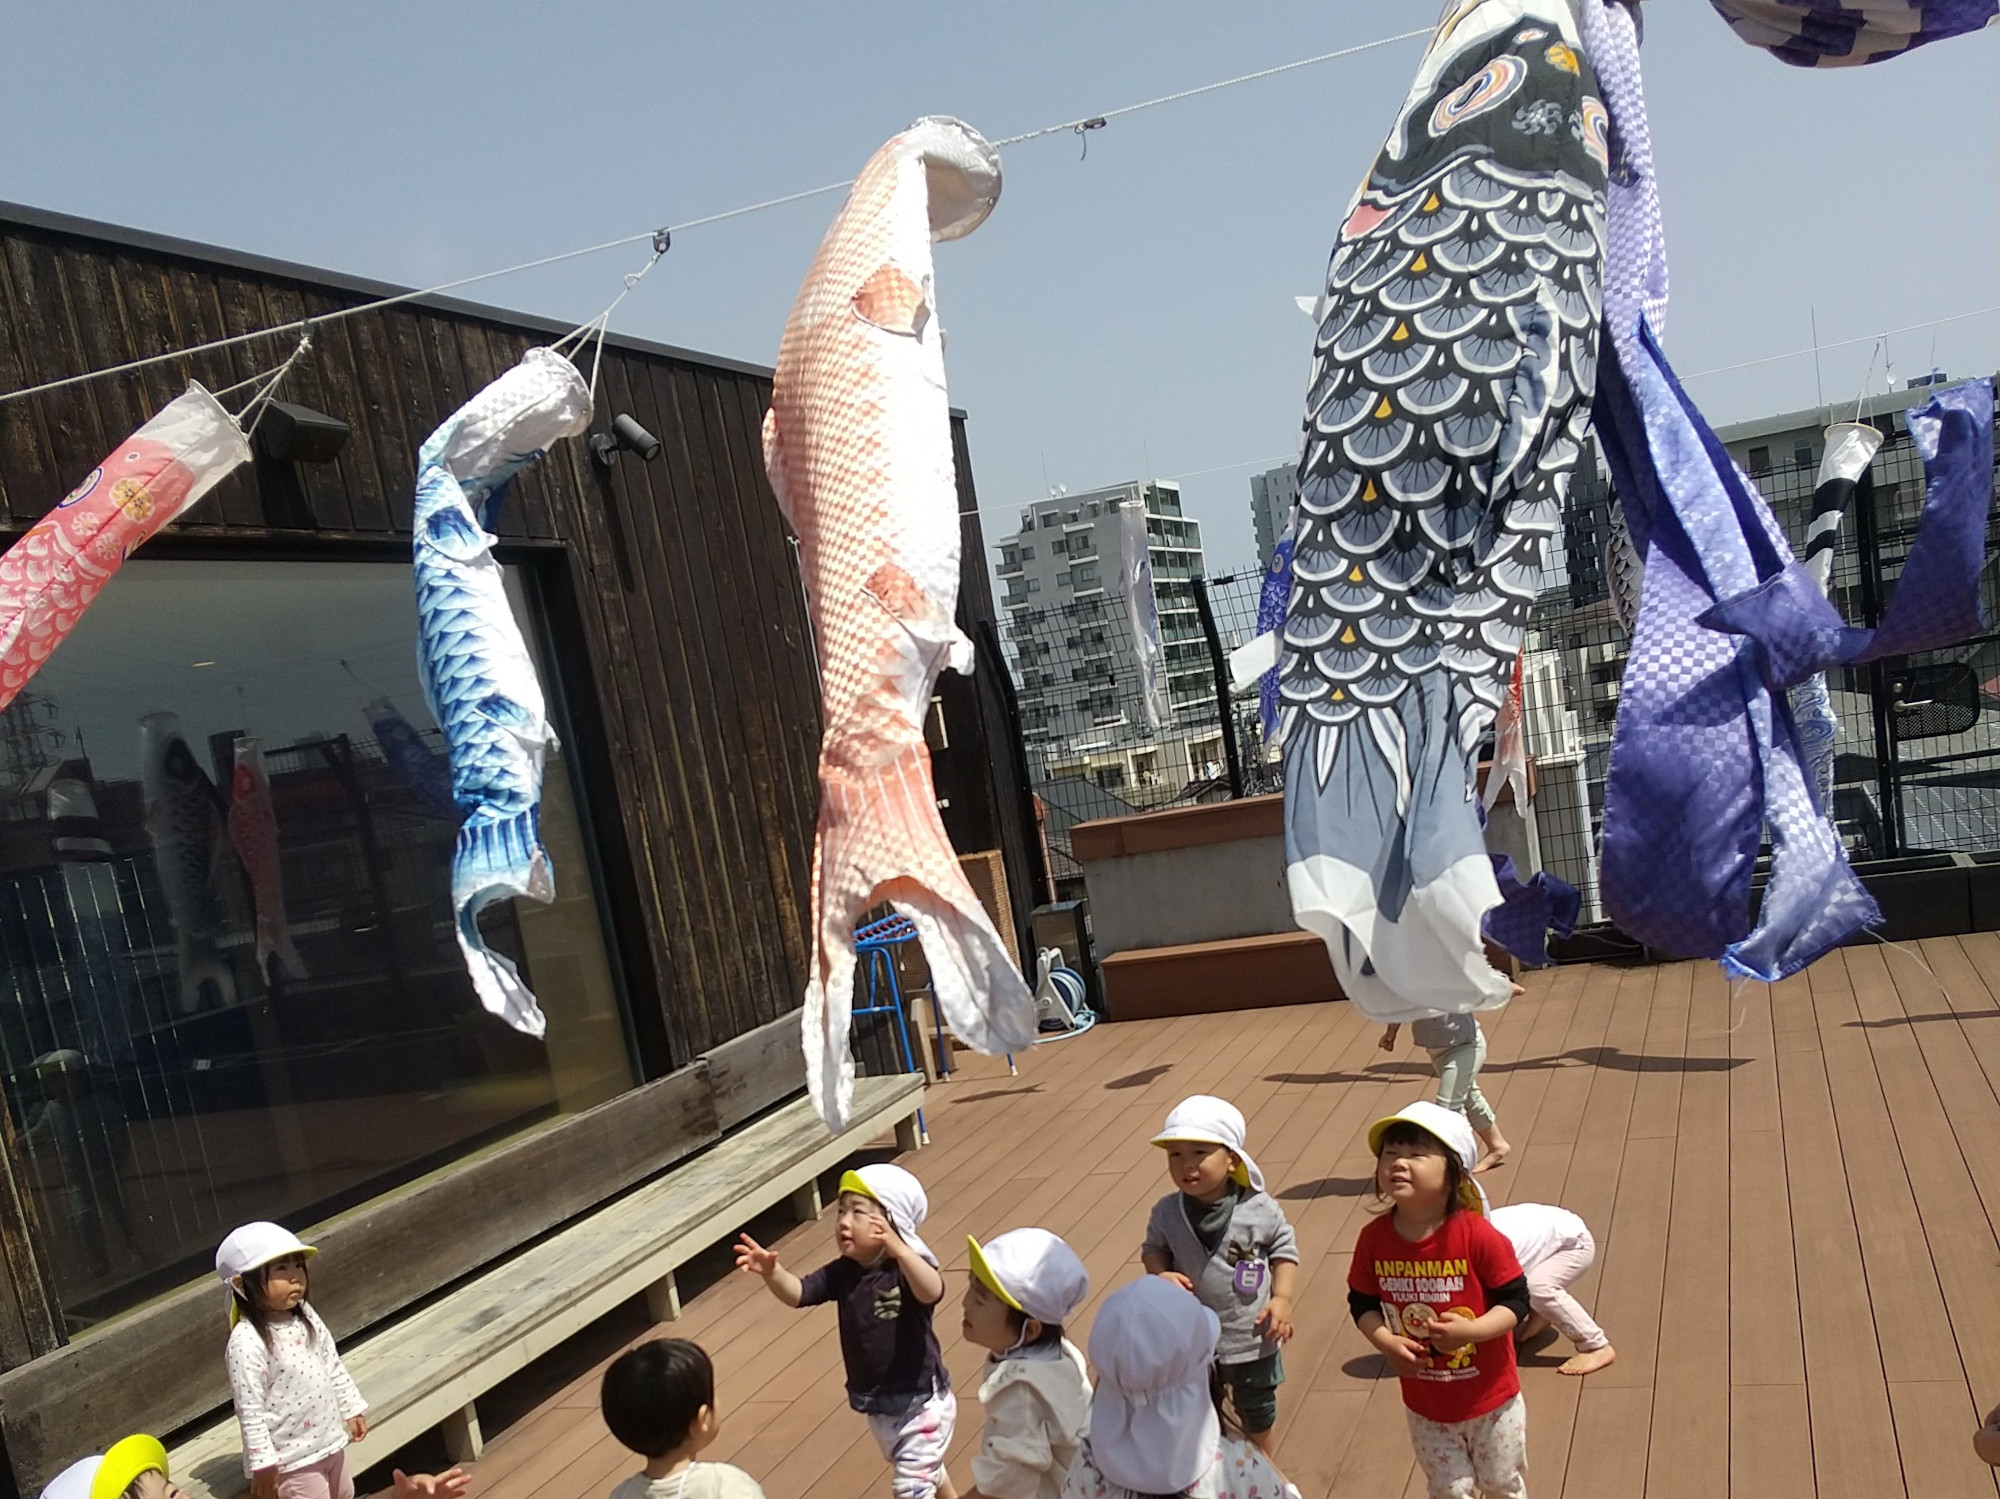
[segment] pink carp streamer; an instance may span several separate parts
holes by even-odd
[[[201,385],[195,383],[122,443],[62,501],[0,557],[0,709],[11,703],[64,639],[129,555],[251,456],[248,441],[234,417]]]

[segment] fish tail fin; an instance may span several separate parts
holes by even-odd
[[[854,985],[854,928],[866,912],[885,901],[916,926],[940,1010],[955,1036],[977,1051],[993,1055],[1028,1049],[1038,1032],[1031,992],[960,866],[938,815],[928,753],[919,741],[885,764],[857,767],[823,765],[821,809],[815,851],[814,892],[817,921],[812,970],[803,1020],[809,1089],[822,1114],[834,1128],[845,1127],[854,1070],[848,1050],[849,1017]]]
[[[1486,961],[1481,933],[1484,914],[1501,901],[1472,798],[1465,721],[1444,700],[1449,689],[1419,682],[1394,706],[1372,708],[1338,726],[1302,719],[1285,746],[1287,881],[1297,923],[1323,939],[1343,993],[1372,1021],[1407,1021],[1427,1013],[1472,1011],[1506,1002],[1512,984]]]
[[[182,941],[178,957],[179,988],[178,1009],[183,1015],[209,1009],[228,1008],[236,1003],[236,976],[232,965],[209,941],[192,942]],[[211,989],[214,995],[211,1003],[208,993]]]
[[[288,929],[284,927],[273,936],[260,936],[257,945],[257,958],[260,973],[269,976],[271,960],[276,959],[288,980],[301,980],[309,975]]]
[[[489,948],[476,922],[479,911],[495,901],[522,895],[543,903],[554,899],[553,867],[539,839],[538,808],[530,806],[519,811],[494,815],[476,814],[461,826],[454,849],[452,883],[457,939],[482,1006],[517,1030],[538,1038],[546,1032],[546,1018],[512,960]]]

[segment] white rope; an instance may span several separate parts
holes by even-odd
[[[850,178],[690,220],[385,297],[263,329],[235,335],[0,394],[0,404],[263,339],[306,332],[315,326],[432,297],[469,286],[572,260],[765,211],[848,189],[856,179]],[[998,148],[1066,132],[1100,128],[1111,119],[1431,34],[1427,28],[1387,37],[1170,94],[1084,118],[1042,128],[992,142]],[[607,312],[577,327],[564,341],[595,328],[600,356]],[[615,307],[665,251],[660,249],[645,267],[627,278],[625,289],[611,304]]]
[[[1111,120],[1163,105],[1177,102],[1405,41],[1432,36],[1433,28],[1425,27],[1185,90],[1093,115],[1041,128],[991,142],[997,149],[1065,132],[1074,132],[1081,135],[1086,131],[1101,128]]]
[[[276,390],[294,366],[313,347],[310,327],[301,332],[298,344],[290,356],[283,361],[256,390],[237,417],[238,426],[247,437],[254,433],[255,428],[274,396]],[[246,381],[226,389],[232,391],[252,382]]]
[[[2000,312],[2000,303],[1878,333],[1757,358],[1681,376],[1682,380],[1690,380],[1812,354],[1821,351],[1865,343],[1902,333],[1937,327],[1944,324]]]

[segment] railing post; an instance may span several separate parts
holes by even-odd
[[[1246,794],[1231,702],[1228,668],[1209,597],[1206,577],[1196,576],[1191,581],[1200,622],[1208,647],[1216,696],[1217,716],[1223,739],[1224,754],[1232,799],[1242,799]]]

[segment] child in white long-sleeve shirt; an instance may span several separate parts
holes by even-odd
[[[353,1499],[354,1485],[345,1460],[348,1444],[366,1437],[366,1404],[339,1356],[333,1336],[308,1303],[307,1259],[318,1252],[278,1225],[260,1221],[234,1230],[218,1249],[215,1269],[231,1293],[231,1330],[224,1355],[244,1445],[244,1464],[255,1499]]]
[[[1089,1276],[1081,1260],[1058,1236],[1036,1227],[1002,1233],[983,1246],[969,1235],[970,1276],[962,1308],[962,1332],[968,1341],[989,1350],[978,1394],[985,1412],[981,1450],[972,1460],[974,1489],[962,1499],[1058,1499],[1089,1422],[1091,1392],[1084,1356],[1062,1333],[1089,1293]]]

